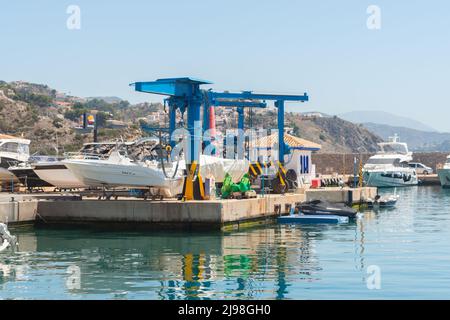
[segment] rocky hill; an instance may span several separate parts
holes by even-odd
[[[45,85],[22,82],[0,82],[0,133],[8,134],[29,139],[33,142],[30,147],[32,153],[53,154],[79,150],[83,143],[92,141],[92,133],[83,133],[74,129],[78,123],[78,116],[87,109],[82,99],[63,95]],[[123,130],[100,129],[99,134],[100,139],[107,140],[122,137],[126,139],[138,136],[140,132],[136,127]],[[112,110],[119,109],[115,105],[110,105]]]
[[[321,153],[370,153],[378,151],[377,143],[382,142],[382,138],[366,129],[364,126],[341,119],[337,116],[329,117],[305,117],[298,113],[287,113],[285,117],[285,126],[292,128],[295,135],[322,145]],[[251,116],[254,127],[276,128],[277,124],[277,116],[275,111],[265,111],[265,113]]]
[[[287,121],[286,125],[293,127],[295,134],[305,139],[318,143],[322,145],[321,153],[370,153],[378,151],[377,143],[382,142],[383,139],[372,133],[361,125],[354,124],[348,121],[335,117],[302,118],[295,114],[288,114],[286,117]]]

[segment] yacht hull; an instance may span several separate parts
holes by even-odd
[[[395,171],[364,171],[364,180],[367,186],[374,187],[403,187],[414,186],[418,185],[418,180],[417,175],[413,172],[407,171],[403,172]]]
[[[110,163],[107,161],[65,160],[63,162],[76,178],[80,180],[84,185],[92,187],[114,187],[119,186],[123,187],[144,188],[156,188],[168,190],[172,196],[182,192],[183,179],[181,177],[173,179],[166,179],[162,171],[138,165],[126,165]]]
[[[440,169],[439,171],[438,169],[438,174],[442,187],[446,188],[450,188],[450,169]]]
[[[30,167],[13,167],[9,169],[19,180],[27,189],[39,188],[48,187],[53,187],[53,185],[44,180],[43,180],[38,176],[36,174],[32,168]]]
[[[19,182],[19,181],[15,175],[7,169],[13,164],[22,162],[13,158],[5,157],[0,157],[0,182],[15,182],[13,183]]]
[[[63,189],[71,189],[86,188],[87,186],[83,183],[62,163],[58,162],[59,163],[43,164],[38,164],[34,166],[34,171],[39,178],[58,188]]]
[[[163,171],[154,164],[152,165],[139,164],[128,162],[123,158],[115,159],[110,157],[110,159],[106,160],[69,159],[62,162],[80,182],[89,187],[123,187],[160,189],[163,193],[175,196],[182,193],[184,179],[183,172],[187,166],[184,161],[180,161],[178,170],[174,179],[167,178]],[[249,163],[245,160],[232,160],[203,156],[200,159],[200,170],[202,178],[214,177],[216,182],[222,182],[227,173],[231,175],[234,181],[239,181],[248,170]],[[173,173],[169,170],[168,175],[172,176]]]

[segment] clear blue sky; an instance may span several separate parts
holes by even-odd
[[[265,1],[261,0],[185,1],[104,1],[71,0],[9,1],[1,0],[0,13],[0,78],[7,81],[20,80],[47,84],[59,90],[82,96],[115,95],[132,101],[157,101],[158,97],[133,92],[127,85],[132,82],[175,76],[192,76],[213,81],[216,90],[248,90],[283,93],[309,93],[312,101],[306,105],[290,105],[291,110],[315,110],[335,114],[356,110],[382,110],[415,118],[443,131],[450,131],[450,116],[448,96],[450,71],[450,3],[446,1],[355,0],[343,1]],[[81,30],[71,31],[66,28],[67,8],[71,3],[81,7]],[[367,30],[367,6],[375,3],[381,8],[382,20],[381,30]]]

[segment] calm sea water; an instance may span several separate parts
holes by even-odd
[[[0,299],[378,299],[399,298],[450,299],[450,191],[435,187],[418,187],[396,190],[402,197],[395,210],[367,211],[356,223],[336,226],[280,226],[276,224],[264,227],[229,233],[213,232],[208,233],[166,232],[110,232],[74,229],[68,230],[42,229],[13,229],[20,242],[19,251],[0,253]]]

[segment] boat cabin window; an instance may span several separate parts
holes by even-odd
[[[6,142],[0,146],[0,151],[3,152],[16,153],[25,154],[29,154],[29,146],[26,144],[22,144],[15,142]]]
[[[381,151],[381,153],[389,153],[406,154],[408,153],[408,149],[406,145],[402,143],[383,143],[379,144]]]
[[[0,151],[4,152],[17,153],[18,151],[18,143],[12,142],[7,142],[0,146]]]
[[[401,162],[400,159],[396,158],[397,159],[388,158],[390,159],[369,159],[367,163],[367,164],[372,165],[392,165],[398,167],[407,167],[410,165],[406,162]]]
[[[447,158],[446,164],[450,164],[450,157],[448,160]]]

